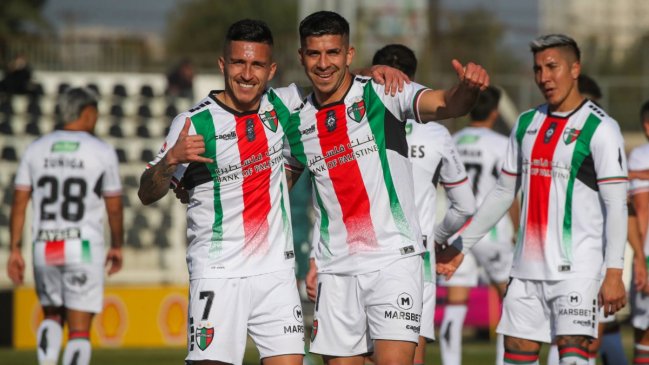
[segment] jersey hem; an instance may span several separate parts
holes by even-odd
[[[335,268],[328,271],[326,271],[326,265],[322,265],[322,269],[320,269],[321,266],[316,257],[316,266],[319,268],[317,272],[319,274],[326,274],[346,276],[352,276],[365,274],[382,270],[386,267],[391,265],[399,260],[409,258],[418,255],[422,255],[425,251],[419,252],[414,252],[410,254],[406,254],[402,255],[394,256],[389,259],[378,260],[374,259],[370,259],[370,261],[379,261],[380,265],[376,266],[372,266],[365,269],[351,270],[336,270]]]
[[[193,274],[195,275],[190,274],[189,280],[202,279],[220,279],[243,278],[252,277],[274,273],[287,270],[294,270],[296,265],[292,264],[292,265],[284,267],[266,270],[260,272],[246,273],[235,273],[219,275],[205,275]]]

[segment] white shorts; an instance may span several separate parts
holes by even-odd
[[[599,280],[582,278],[557,281],[543,281],[512,278],[508,286],[503,302],[503,310],[500,322],[497,329],[498,333],[508,336],[549,343],[554,336],[567,335],[583,335],[596,338],[597,334],[598,311],[597,300],[600,284]]]
[[[70,309],[84,312],[97,313],[101,312],[103,305],[103,292],[104,270],[102,265],[87,263],[72,264],[56,266],[48,265],[34,265],[34,274],[36,290],[39,301],[42,306],[64,307]]]
[[[340,357],[361,355],[373,352],[373,340],[388,340],[405,341],[417,343],[419,335],[422,309],[423,288],[422,257],[418,255],[400,259],[380,270],[353,276],[318,273],[318,285],[310,352],[324,355]]]
[[[248,333],[256,344],[262,359],[267,357],[291,354],[304,354],[304,327],[302,311],[293,268],[256,276],[237,278],[225,278],[195,279],[190,281],[188,347],[187,361],[213,360],[234,364],[242,364]]]
[[[423,299],[423,306],[421,320],[420,336],[424,337],[428,341],[435,341],[434,320],[436,304],[436,286],[434,282],[424,282]]]
[[[632,305],[632,315],[631,322],[633,327],[640,330],[645,330],[649,329],[649,296],[641,292],[637,291],[633,288],[631,293]]]
[[[450,280],[442,279],[438,282],[440,285],[448,287],[452,286],[471,287],[477,286],[481,266],[491,284],[504,283],[508,281],[513,259],[513,246],[507,242],[495,242],[482,240],[478,243],[466,254],[462,263],[458,268],[453,276]]]

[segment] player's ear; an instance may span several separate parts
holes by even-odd
[[[270,70],[269,74],[268,81],[272,80],[276,72],[277,66],[278,65],[274,62],[272,62],[270,66]]]
[[[581,65],[579,61],[576,61],[572,63],[570,71],[571,73],[571,77],[574,79],[572,80],[577,80],[581,71]]]
[[[224,73],[225,62],[224,57],[219,57],[218,60],[218,65],[220,70],[223,75]]]
[[[353,58],[355,54],[355,48],[352,46],[351,45],[348,49],[346,57],[346,65],[349,66],[350,66],[353,60]]]
[[[301,65],[304,66],[304,61],[303,48],[299,48],[298,51],[298,57]]]

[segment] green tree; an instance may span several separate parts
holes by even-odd
[[[297,0],[277,0],[273,1],[247,0],[228,1],[222,0],[192,0],[181,5],[177,12],[169,19],[168,34],[166,39],[167,53],[172,60],[187,56],[191,57],[198,67],[212,70],[216,68],[216,60],[222,54],[223,40],[228,27],[231,23],[244,18],[260,19],[266,22],[273,31],[274,41],[274,57],[279,66],[275,81],[285,83],[287,70],[293,70],[298,66],[297,59],[298,37]]]
[[[0,3],[0,61],[4,64],[7,60],[7,44],[9,40],[29,34],[31,30],[38,30],[49,29],[49,24],[42,15],[42,10],[47,0],[2,0]]]

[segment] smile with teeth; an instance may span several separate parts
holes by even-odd
[[[251,88],[255,86],[252,84],[246,84],[239,82],[238,85],[243,88]]]

